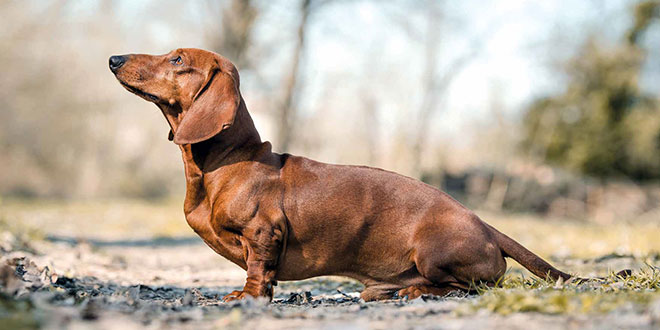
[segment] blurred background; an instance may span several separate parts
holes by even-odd
[[[1,0],[0,59],[0,206],[113,201],[152,203],[174,200],[176,218],[183,218],[180,206],[184,191],[183,167],[178,148],[166,139],[169,129],[158,108],[123,90],[106,66],[110,54],[137,53],[162,54],[179,47],[195,47],[219,52],[233,61],[241,71],[241,90],[263,140],[272,141],[276,151],[292,153],[331,163],[370,165],[400,172],[441,188],[471,207],[494,212],[514,212],[603,223],[660,221],[660,2],[623,0],[547,1],[502,0],[497,2],[424,0],[416,1],[335,0],[113,1],[19,1]]]
[[[486,311],[537,311],[553,315],[522,318],[499,328],[529,328],[541,320],[550,327],[603,324],[611,328],[657,328],[660,312],[660,97],[660,0],[461,0],[0,0],[0,279],[0,327],[95,328],[132,328],[155,327],[222,328],[244,320],[254,328],[271,329],[275,320],[289,328],[299,320],[312,327],[328,320],[333,328],[346,327],[347,323],[332,323],[338,313],[356,323],[359,315],[376,315],[385,328],[393,326],[386,314],[420,327],[446,323],[449,317],[463,318],[463,308],[379,310],[348,309],[335,305],[309,313],[293,308],[289,314],[263,309],[210,308],[225,294],[244,286],[246,272],[209,249],[185,222],[183,211],[185,184],[180,149],[167,139],[169,127],[158,108],[123,89],[108,68],[109,55],[132,53],[163,54],[180,47],[196,47],[218,52],[232,60],[240,70],[242,94],[263,140],[272,141],[274,149],[332,163],[371,165],[417,178],[442,189],[475,211],[481,218],[563,270],[581,276],[603,276],[622,269],[634,269],[634,278],[601,286],[521,285],[532,276],[511,261],[508,288],[475,298],[452,298],[449,306],[472,306],[491,328],[506,318],[488,318]],[[333,277],[279,284],[275,297],[291,302],[295,292],[339,299],[362,289],[360,284],[344,278]],[[608,316],[590,324],[595,311]]]

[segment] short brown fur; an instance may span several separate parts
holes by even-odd
[[[469,290],[473,283],[495,283],[506,271],[505,257],[512,257],[537,276],[568,279],[572,276],[556,269],[514,241],[485,223],[469,210],[440,190],[413,179],[383,170],[360,166],[329,165],[293,155],[273,153],[269,142],[262,142],[240,94],[238,72],[231,62],[218,54],[197,49],[178,49],[164,55],[124,55],[110,65],[117,78],[126,89],[156,104],[164,114],[171,128],[171,137],[182,151],[186,178],[185,216],[190,226],[214,251],[248,271],[245,287],[224,297],[226,301],[252,296],[273,297],[272,287],[280,280],[299,280],[322,275],[343,275],[359,280],[366,286],[360,296],[366,300],[390,299],[398,294],[414,298],[422,294],[444,294],[453,290]]]

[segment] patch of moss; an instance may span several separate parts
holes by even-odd
[[[601,281],[592,281],[581,283],[570,282],[566,283],[546,281],[518,276],[506,276],[497,287],[479,286],[479,296],[468,303],[461,306],[455,312],[459,315],[471,314],[476,312],[485,310],[489,312],[504,315],[520,312],[535,312],[547,314],[594,314],[607,313],[625,306],[642,309],[660,298],[660,270],[656,267],[650,265],[625,279],[612,274]]]

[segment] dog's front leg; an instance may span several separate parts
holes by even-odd
[[[247,279],[243,290],[230,293],[222,299],[226,302],[244,298],[248,295],[254,297],[266,297],[271,301],[273,294],[273,286],[276,285],[276,273],[278,260],[282,247],[284,236],[285,227],[281,225],[283,221],[252,221],[248,227],[243,230],[243,235],[241,238],[241,242],[246,250]]]

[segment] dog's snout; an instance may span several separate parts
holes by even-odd
[[[109,66],[111,70],[111,71],[116,72],[126,61],[126,57],[124,56],[111,56],[109,59]]]

